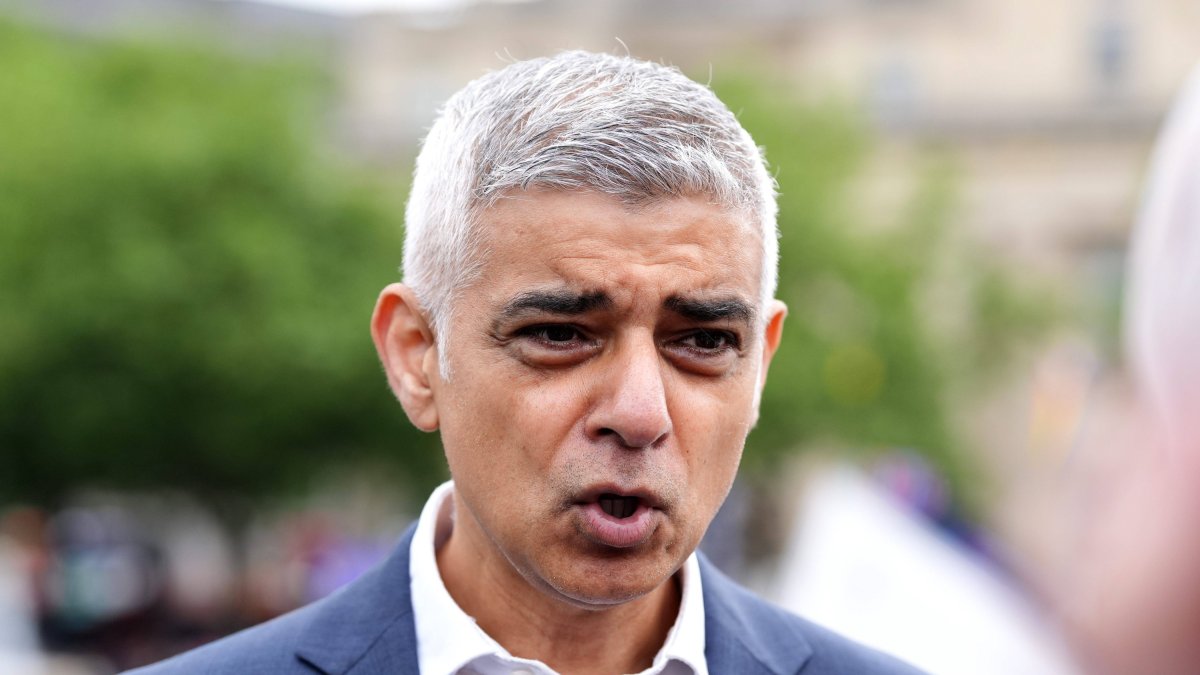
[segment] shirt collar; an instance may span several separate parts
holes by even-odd
[[[429,675],[452,675],[479,658],[492,656],[516,663],[529,663],[512,656],[488,635],[457,605],[444,586],[436,561],[436,551],[447,539],[453,527],[453,481],[438,486],[423,508],[410,549],[411,589],[420,672]],[[705,656],[705,619],[700,570],[697,558],[693,552],[679,572],[682,590],[679,614],[652,666],[638,675],[654,675],[665,672],[670,665],[673,673],[679,665],[689,666],[695,675],[708,675]]]

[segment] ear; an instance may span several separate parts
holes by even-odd
[[[763,345],[759,375],[754,398],[754,424],[758,418],[762,392],[765,386],[768,370],[773,357],[781,342],[783,326],[787,313],[787,307],[782,301],[773,300],[766,306],[767,320],[764,330]]]
[[[436,343],[426,316],[420,306],[412,289],[402,284],[394,283],[384,288],[380,294],[371,320],[371,333],[390,386],[414,426],[430,433],[438,428],[439,420],[434,388],[435,380],[439,375]]]

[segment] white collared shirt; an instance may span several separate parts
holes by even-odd
[[[419,668],[422,675],[557,675],[554,670],[539,661],[514,657],[488,635],[457,605],[444,586],[436,561],[436,550],[447,541],[453,526],[453,482],[446,482],[433,492],[423,509],[410,549],[411,596],[414,609]],[[679,571],[682,590],[679,613],[652,665],[637,675],[708,675],[705,654],[705,617],[698,560],[693,552]]]

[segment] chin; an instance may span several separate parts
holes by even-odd
[[[669,580],[677,570],[680,565],[673,565],[664,560],[644,559],[630,559],[624,556],[611,556],[576,562],[562,574],[543,576],[543,582],[551,592],[573,605],[583,608],[599,608],[622,604],[636,600],[656,590]]]
[[[664,579],[655,584],[640,583],[627,585],[604,580],[599,583],[582,583],[560,588],[555,588],[556,594],[569,603],[581,608],[593,609],[604,608],[624,604],[638,599],[645,596],[658,588],[666,580]]]

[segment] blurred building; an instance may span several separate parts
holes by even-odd
[[[864,203],[885,212],[903,190],[915,147],[934,146],[952,157],[962,202],[957,221],[1006,253],[1076,273],[1080,261],[1103,256],[1123,238],[1136,202],[1137,184],[1158,122],[1189,68],[1200,56],[1200,6],[1189,0],[1065,0],[1050,4],[1028,0],[754,0],[740,3],[618,0],[600,3],[559,0],[447,2],[444,10],[344,16],[244,0],[0,0],[0,9],[20,12],[71,30],[104,33],[172,28],[190,33],[210,32],[239,47],[275,49],[299,46],[330,60],[339,84],[337,135],[346,148],[377,161],[405,166],[438,104],[468,80],[510,61],[572,48],[619,51],[675,64],[694,76],[745,63],[774,70],[807,96],[858,103],[883,140],[863,181]]]

